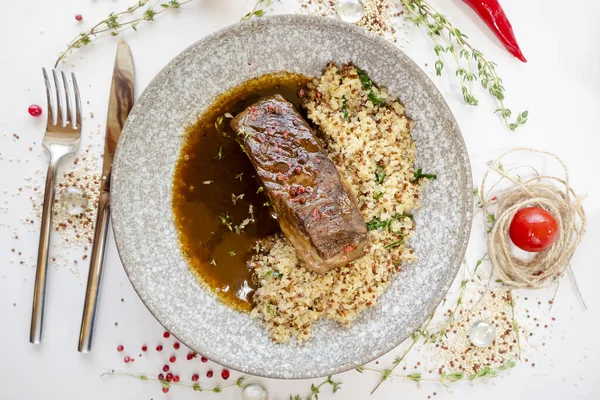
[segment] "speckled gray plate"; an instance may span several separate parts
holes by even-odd
[[[310,378],[341,372],[364,364],[394,348],[425,320],[446,293],[463,259],[471,225],[472,189],[470,165],[462,137],[448,106],[425,74],[395,46],[359,28],[331,19],[294,14],[260,18],[228,27],[197,42],[181,53],[158,74],[142,94],[130,115],[122,134],[114,164],[113,209],[113,228],[121,260],[133,285],[148,308],[162,324],[186,345],[220,364],[251,374],[280,378]],[[378,305],[362,314],[348,330],[329,321],[316,324],[313,339],[301,347],[295,344],[275,345],[258,322],[221,304],[193,275],[180,252],[171,205],[172,178],[184,136],[184,127],[191,125],[219,94],[255,76],[276,71],[289,71],[318,76],[330,61],[341,63],[352,61],[366,70],[377,84],[385,86],[405,104],[407,113],[415,122],[413,137],[417,143],[417,165],[439,176],[423,193],[423,208],[416,216],[416,234],[411,243],[419,259],[398,274]]]

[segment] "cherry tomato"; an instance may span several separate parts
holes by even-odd
[[[559,229],[557,221],[550,213],[543,209],[538,207],[528,207],[518,211],[512,220],[509,231],[510,237],[513,243],[518,247],[523,250],[531,252],[540,252],[548,248],[557,240],[559,233]]]

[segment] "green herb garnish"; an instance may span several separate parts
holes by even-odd
[[[243,175],[243,172],[235,175],[235,179],[239,179],[241,183]]]
[[[384,248],[388,249],[399,246],[400,244],[404,243],[404,239],[403,238],[399,240],[388,245],[384,246]]]
[[[358,67],[355,66],[358,75],[363,87],[363,89],[367,90],[371,89],[372,85],[372,82],[367,73],[363,70]]]
[[[368,94],[369,101],[370,100],[373,104],[374,105],[378,105],[385,102],[385,100],[386,99],[377,97],[374,93],[372,89]]]
[[[234,256],[236,255],[235,251],[231,250],[228,254],[233,257]]]
[[[421,168],[419,168],[414,174],[414,176],[412,180],[413,182],[417,182],[422,178],[430,179],[432,180],[437,179],[437,175],[435,174],[431,174],[423,173]]]
[[[232,221],[229,215],[227,214],[222,214],[218,216],[222,224],[224,225],[231,231],[233,230],[232,223]]]
[[[211,265],[216,266],[217,266],[217,264],[215,260],[216,259],[212,259],[210,263]]]
[[[346,122],[350,121],[349,120],[348,110],[347,105],[347,100],[345,96],[345,95],[341,97],[343,98],[342,107],[343,117]]]
[[[386,101],[384,99],[376,96],[373,90],[373,82],[365,71],[357,67],[355,67],[360,80],[364,89],[369,90],[368,97],[374,105],[378,105]]]
[[[388,222],[387,220],[381,220],[376,217],[374,217],[371,221],[367,223],[367,227],[368,231],[384,228],[387,226]]]
[[[220,146],[218,150],[217,154],[215,158],[216,160],[220,160],[222,159],[223,151],[223,146]]]
[[[385,170],[383,166],[377,166],[376,171],[375,169],[376,183],[378,184],[382,184],[386,176],[386,174]]]

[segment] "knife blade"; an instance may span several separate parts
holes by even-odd
[[[108,227],[110,216],[110,197],[112,165],[118,141],[125,122],[133,106],[134,100],[134,68],[132,55],[129,47],[124,40],[119,40],[113,71],[108,110],[102,172],[98,204],[98,209],[91,255],[88,279],[79,338],[78,351],[84,353],[91,352],[94,324],[97,311]]]

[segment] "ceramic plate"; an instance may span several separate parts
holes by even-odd
[[[459,129],[444,99],[420,68],[393,45],[363,29],[328,18],[296,15],[282,15],[255,19],[234,25],[205,37],[182,52],[157,75],[139,98],[128,119],[122,134],[114,164],[112,209],[114,234],[121,260],[134,287],[145,304],[163,326],[193,350],[225,366],[250,374],[278,378],[309,378],[338,373],[364,364],[384,354],[405,340],[431,313],[445,295],[463,259],[471,224],[472,184],[469,160]],[[172,207],[172,180],[187,126],[191,125],[218,95],[255,76],[278,71],[287,71],[319,76],[328,62],[341,63],[352,62],[366,70],[377,85],[384,86],[406,106],[406,114],[416,122],[412,135],[417,144],[417,166],[439,176],[422,194],[423,209],[416,213],[416,233],[410,243],[419,258],[400,272],[375,308],[365,311],[349,329],[330,321],[322,321],[315,326],[312,340],[301,346],[294,343],[282,345],[272,343],[260,323],[223,305],[192,273],[180,251]]]

